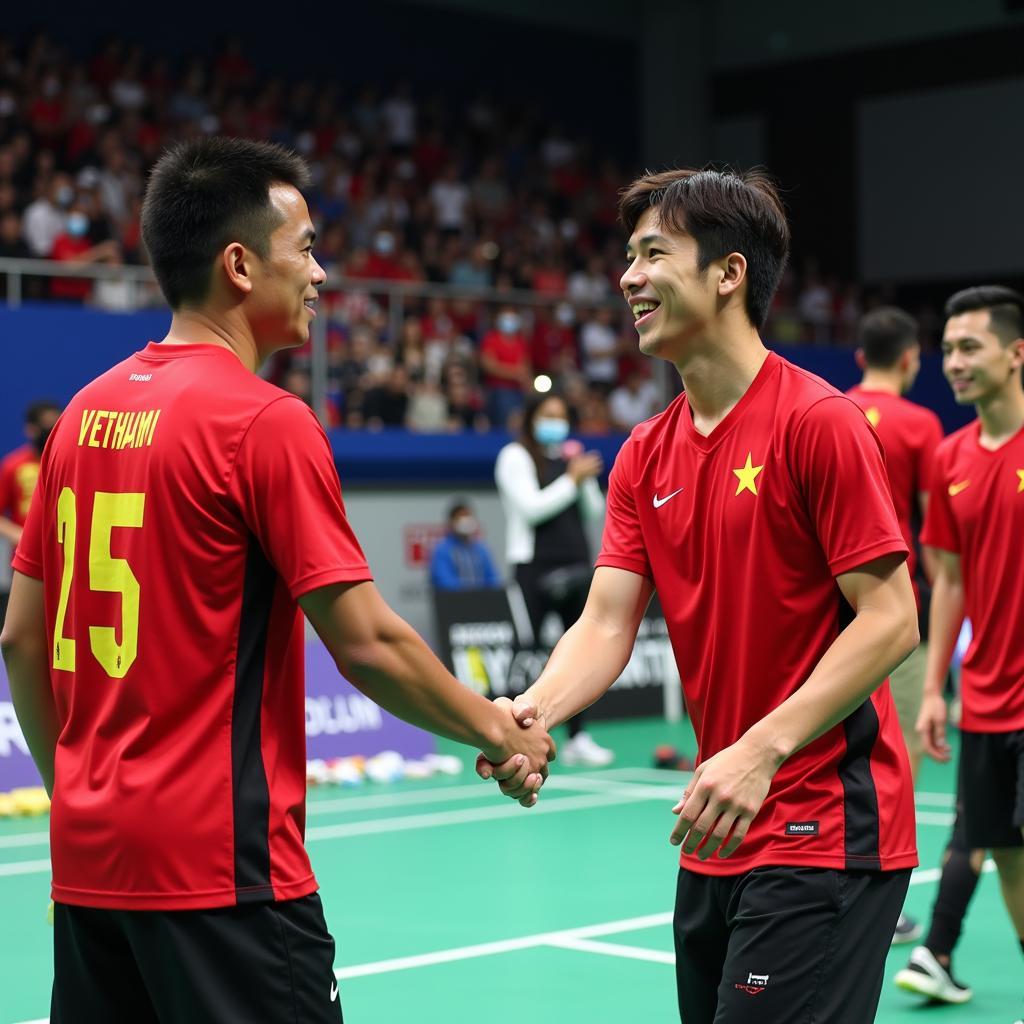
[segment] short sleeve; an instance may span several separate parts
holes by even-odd
[[[30,503],[28,515],[11,564],[16,571],[39,580],[43,579],[43,521],[47,504],[45,482],[47,460],[44,455],[38,480]]]
[[[329,584],[373,579],[363,553],[347,518],[329,440],[311,410],[298,399],[282,396],[257,414],[240,447],[228,489],[242,516],[294,598]]]
[[[632,440],[627,440],[618,454],[610,474],[605,521],[601,550],[596,565],[623,569],[653,579],[651,569],[634,498],[632,475],[633,459]]]
[[[860,408],[850,399],[837,395],[820,400],[805,413],[793,432],[792,466],[809,514],[833,576],[838,576],[885,555],[898,554],[905,558],[909,553],[895,513],[880,443]]]
[[[930,494],[920,538],[922,544],[959,554],[962,548],[960,536],[948,491],[949,479],[942,451],[935,456],[930,479]]]

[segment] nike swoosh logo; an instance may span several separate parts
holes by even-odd
[[[661,507],[684,489],[680,487],[680,488],[663,498],[659,498],[656,493],[653,499],[653,507],[656,509]]]
[[[337,984],[336,983],[332,985],[330,998],[332,1003],[337,1000],[339,991]]]
[[[968,487],[971,481],[967,480],[962,482],[950,484],[948,487],[948,493],[950,496],[954,496],[958,494]]]

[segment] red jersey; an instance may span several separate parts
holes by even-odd
[[[621,450],[611,474],[603,548],[597,563],[639,573],[654,581],[664,611],[702,761],[736,742],[745,732],[800,688],[851,616],[835,578],[882,556],[908,553],[893,508],[879,444],[857,406],[826,383],[771,353],[744,396],[707,438],[695,429],[685,393],[657,416],[637,426]],[[909,764],[887,681],[845,720],[790,757],[779,770],[742,846],[728,859],[681,857],[682,866],[699,873],[729,875],[768,865],[894,870],[916,865],[915,820]]]
[[[912,520],[920,494],[928,491],[934,453],[944,434],[940,420],[934,413],[898,395],[856,386],[846,394],[859,405],[881,441],[885,453],[886,467],[898,520],[909,551],[908,568],[917,593],[916,576],[917,557],[913,541]]]
[[[508,369],[525,370],[529,365],[529,348],[523,336],[516,334],[507,334],[497,330],[491,330],[484,336],[479,354],[488,356],[503,367]],[[519,390],[520,384],[516,381],[485,374],[484,383],[489,389],[508,390]]]
[[[38,451],[32,445],[25,445],[7,455],[0,463],[0,515],[23,527],[27,519],[32,497],[35,489],[40,469],[40,457]]]
[[[966,617],[972,621],[973,637],[962,664],[962,728],[975,732],[1005,732],[1024,729],[1024,638],[1019,625],[1024,621],[1024,589],[1018,556],[1012,555],[1024,531],[1024,428],[994,452],[981,446],[978,420],[947,437],[936,453],[929,504],[921,542],[960,555]]]
[[[302,897],[317,888],[304,846],[305,764],[303,621],[296,598],[326,584],[370,579],[365,559],[348,524],[329,443],[311,411],[297,399],[248,372],[232,352],[215,346],[151,344],[86,386],[66,408],[44,452],[37,494],[13,565],[18,571],[43,580],[53,688],[60,718],[51,824],[54,899],[65,903],[116,909],[191,909]]]

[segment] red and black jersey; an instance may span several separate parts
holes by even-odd
[[[661,414],[636,427],[618,456],[611,477],[603,549],[597,563],[645,575],[654,581],[666,619],[702,761],[727,747],[800,688],[851,616],[835,578],[882,556],[908,553],[893,507],[879,444],[858,407],[823,381],[771,353],[742,399],[707,437],[697,432],[684,394]],[[768,795],[743,844],[728,859],[682,857],[683,867],[704,874],[735,874],[766,864],[846,869],[902,869],[916,864],[914,813],[909,764],[887,682],[845,720],[790,757],[777,772]]]
[[[56,754],[51,830],[54,899],[65,903],[123,909],[190,909],[299,897],[317,888],[303,844],[305,801],[303,620],[296,602],[301,595],[326,584],[370,579],[369,569],[346,517],[329,442],[311,411],[298,400],[247,371],[231,351],[217,346],[152,344],[87,385],[70,403],[46,445],[36,497],[13,567],[43,581],[54,690],[62,724]]]
[[[10,453],[0,461],[0,515],[23,527],[26,521],[39,474],[40,458],[38,451],[32,445],[26,445]]]
[[[981,447],[979,421],[975,421],[949,436],[937,450],[928,510],[921,536],[922,543],[960,555],[965,615],[972,622],[973,636],[961,666],[962,728],[974,732],[1005,732],[1024,729],[1024,637],[1020,625],[1024,620],[1024,579],[1021,575],[1019,545],[1024,532],[1024,428],[995,451]]]
[[[847,395],[860,406],[880,439],[885,453],[887,474],[891,485],[893,501],[904,538],[909,550],[908,567],[913,581],[916,573],[916,553],[913,541],[912,519],[918,504],[919,495],[928,492],[935,450],[944,437],[941,422],[933,412],[901,396],[856,386]]]

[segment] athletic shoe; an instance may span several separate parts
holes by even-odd
[[[891,941],[892,945],[906,944],[917,941],[923,933],[923,928],[917,920],[901,912]]]
[[[599,746],[589,733],[583,731],[568,740],[558,751],[558,761],[568,766],[581,765],[591,767],[603,767],[609,765],[614,759],[614,753],[610,750]]]
[[[897,987],[931,999],[953,1004],[964,1004],[973,997],[973,991],[968,987],[956,981],[948,970],[941,965],[926,946],[916,946],[912,952],[907,966],[896,974],[894,980]]]

